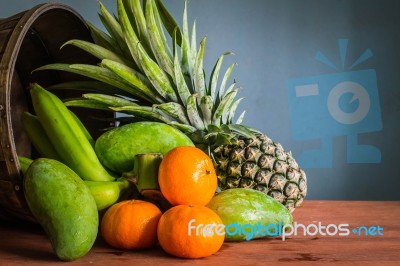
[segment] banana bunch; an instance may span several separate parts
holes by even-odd
[[[124,192],[132,186],[127,179],[114,177],[101,163],[98,158],[94,149],[94,141],[89,132],[75,114],[67,108],[64,104],[58,97],[37,84],[32,84],[30,90],[34,110],[36,115],[26,112],[22,115],[22,121],[24,128],[28,135],[32,144],[37,150],[41,157],[53,159],[62,162],[70,168],[83,179],[85,183],[90,190],[96,202],[98,210],[102,210],[110,206],[119,200]],[[25,157],[19,157],[22,172],[25,172],[33,160]]]

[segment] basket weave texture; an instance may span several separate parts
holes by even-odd
[[[72,39],[78,39],[92,41],[90,32],[85,22],[79,14],[69,6],[55,3],[45,3],[4,19],[0,19],[0,139],[1,143],[0,162],[0,219],[14,220],[19,219],[35,222],[35,218],[32,215],[26,203],[23,191],[23,181],[17,156],[26,156],[32,158],[38,156],[23,129],[20,118],[22,113],[26,111],[33,112],[28,89],[29,83],[36,82],[44,87],[63,82],[78,80],[83,80],[79,76],[71,74],[52,71],[43,71],[31,72],[36,68],[49,63],[86,63],[95,64],[98,60],[73,46],[67,46],[61,49],[61,45]],[[109,122],[91,119],[91,116],[98,117],[111,116],[103,111],[94,111],[89,114],[77,111],[77,114],[84,122],[88,129],[95,137],[99,135],[99,129],[109,127]],[[73,97],[83,93],[77,91],[73,93],[60,91],[56,93],[61,97]]]

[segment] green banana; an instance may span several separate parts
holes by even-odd
[[[36,149],[39,153],[41,157],[51,158],[60,161],[62,161],[56,150],[48,138],[43,126],[39,121],[38,117],[28,112],[24,112],[22,115],[22,122],[25,130],[31,142]],[[94,148],[95,141],[89,132],[80,120],[76,115],[76,114],[70,111],[71,114],[76,121],[90,143]]]
[[[42,87],[36,83],[31,85],[30,92],[34,109],[48,137],[64,163],[77,173],[83,180],[100,181],[111,181],[115,179],[103,166],[100,162],[90,142],[78,123],[69,110],[57,96]]]
[[[92,146],[93,148],[95,144],[95,141],[88,130],[87,129],[81,121],[76,114],[71,111],[70,112],[71,114],[75,120],[82,131],[85,135],[89,142]]]
[[[97,207],[99,211],[107,208],[115,203],[121,199],[126,191],[131,187],[131,183],[127,179],[123,178],[119,178],[118,180],[114,181],[84,181],[87,186],[91,192],[91,193],[95,200]]]
[[[49,140],[45,131],[37,116],[34,115],[28,112],[24,112],[21,117],[23,126],[32,144],[41,156],[42,157],[53,159],[60,161],[62,160],[52,144]]]

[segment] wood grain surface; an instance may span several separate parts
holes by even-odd
[[[125,251],[111,248],[99,238],[90,252],[85,256],[77,260],[67,263],[59,261],[52,251],[50,243],[40,228],[31,224],[0,222],[0,265],[105,265],[109,266],[114,265],[332,265],[400,265],[400,202],[368,201],[322,201],[306,200],[301,208],[294,210],[294,220],[297,224],[329,226],[329,232],[333,234],[335,230],[333,225],[348,224],[349,234],[345,236],[334,235],[325,235],[320,234],[304,236],[300,227],[297,235],[288,236],[284,242],[281,237],[267,238],[241,242],[226,242],[218,253],[207,258],[192,260],[175,258],[164,253],[160,247],[141,251]],[[316,227],[310,225],[310,232]]]

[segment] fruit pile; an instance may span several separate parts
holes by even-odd
[[[45,88],[38,84],[31,84],[30,91],[34,113],[23,113],[23,125],[33,145],[40,154],[39,158],[19,158],[24,178],[24,190],[28,206],[49,237],[56,254],[61,260],[74,260],[86,254],[92,247],[99,234],[112,247],[122,249],[143,249],[159,245],[166,253],[182,258],[199,258],[209,256],[217,252],[225,241],[241,241],[277,234],[273,229],[292,223],[291,212],[301,204],[307,192],[306,177],[290,153],[283,150],[282,146],[258,131],[241,124],[243,114],[233,123],[235,111],[241,99],[235,99],[238,91],[235,84],[226,86],[233,67],[229,67],[218,87],[218,78],[225,53],[219,58],[207,83],[205,79],[203,64],[205,38],[200,43],[200,48],[196,48],[195,23],[190,38],[185,3],[182,31],[160,0],[146,0],[142,8],[140,0],[117,0],[118,15],[111,15],[100,2],[100,17],[108,32],[103,32],[89,23],[95,43],[72,39],[64,45],[75,45],[100,59],[99,65],[69,64],[52,64],[41,67],[36,71],[66,71],[89,77],[91,80],[68,82]],[[69,107],[92,108],[122,113],[122,117],[116,117],[117,127],[106,130],[95,140]],[[51,92],[52,89],[77,89],[87,91],[81,98],[61,99]],[[173,44],[171,50],[164,32],[168,32]]]
[[[57,96],[37,84],[32,84],[30,90],[35,114],[24,113],[24,127],[41,156],[33,160],[25,157],[19,157],[22,170],[24,174],[24,191],[29,208],[49,237],[56,254],[61,260],[73,260],[83,256],[91,249],[100,232],[102,238],[115,249],[141,249],[155,247],[158,243],[167,254],[185,258],[199,258],[209,256],[217,252],[225,241],[238,241],[260,237],[249,227],[233,234],[224,232],[225,227],[235,224],[242,227],[246,225],[259,226],[291,224],[292,220],[291,212],[276,200],[262,192],[245,188],[236,188],[217,193],[217,176],[213,162],[207,154],[195,146],[185,134],[166,124],[155,122],[141,122],[131,123],[106,131],[95,142],[77,116],[70,111]]]

